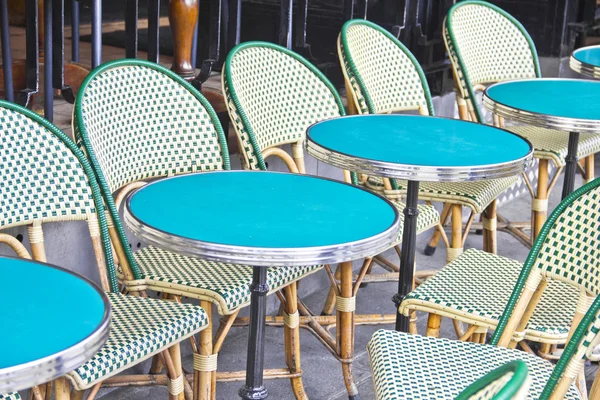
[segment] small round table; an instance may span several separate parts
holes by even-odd
[[[0,309],[0,393],[23,390],[56,379],[79,367],[93,357],[108,339],[110,316],[110,305],[106,296],[98,287],[88,280],[71,272],[55,266],[18,258],[0,257],[0,282],[2,282],[2,305]]]
[[[308,129],[306,146],[309,153],[315,158],[342,169],[378,176],[408,180],[398,291],[393,298],[396,308],[396,329],[407,333],[410,320],[398,312],[398,307],[404,298],[412,289],[415,256],[417,205],[419,181],[450,182],[459,182],[501,178],[516,175],[522,172],[531,161],[533,150],[529,142],[510,132],[484,125],[452,119],[410,115],[362,115],[331,119],[313,125]]]
[[[578,49],[573,52],[570,58],[570,65],[571,69],[583,75],[594,78],[600,78],[600,44],[595,46],[589,46]]]
[[[483,105],[491,112],[501,117],[529,125],[569,132],[568,152],[565,158],[566,164],[562,199],[574,190],[579,136],[581,132],[600,134],[600,82],[575,79],[557,79],[531,79],[505,82],[494,84],[485,90],[483,98]]]
[[[310,176],[283,173],[248,171],[224,171],[193,174],[163,179],[142,187],[131,195],[126,204],[124,215],[126,223],[138,238],[155,246],[182,254],[220,262],[251,265],[254,269],[252,281],[246,383],[238,392],[243,399],[263,399],[267,397],[267,391],[263,384],[264,333],[268,287],[266,279],[266,267],[301,266],[345,262],[375,255],[389,247],[397,236],[399,228],[399,216],[394,206],[386,199],[344,183]]]

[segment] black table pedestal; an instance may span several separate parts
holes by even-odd
[[[566,198],[568,195],[574,191],[575,180],[577,163],[577,157],[579,136],[579,132],[570,132],[569,136],[568,147],[568,152],[565,158],[566,162],[564,184],[562,194],[562,199]]]
[[[419,182],[415,181],[408,181],[406,201],[406,206],[404,210],[404,223],[399,277],[398,292],[391,298],[396,306],[396,311],[397,315],[395,328],[397,331],[408,332],[409,330],[410,317],[406,317],[399,312],[398,308],[405,296],[413,290],[413,281],[416,247],[416,236],[418,211],[417,205],[419,186]]]
[[[253,279],[250,287],[251,293],[250,318],[247,355],[246,383],[238,392],[241,398],[245,400],[251,400],[266,399],[268,395],[267,389],[263,386],[264,354],[264,338],[266,311],[266,296],[268,292],[267,277],[267,268],[263,267],[253,267]]]

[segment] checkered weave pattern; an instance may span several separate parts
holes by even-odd
[[[21,398],[19,394],[15,392],[11,392],[11,393],[0,394],[0,400],[21,400]]]
[[[83,390],[138,363],[202,330],[208,323],[207,315],[201,307],[188,304],[183,304],[157,299],[128,296],[112,293],[107,293],[112,309],[111,327],[109,337],[106,343],[93,358],[67,376],[77,390]]]
[[[495,329],[513,290],[523,267],[522,263],[511,259],[470,248],[455,260],[443,268],[434,276],[428,279],[405,297],[399,308],[400,312],[406,315],[415,310],[451,317],[466,323]],[[578,288],[551,279],[525,331],[526,339],[540,342],[557,343],[565,343],[575,311],[579,294]]]
[[[340,116],[343,112],[337,96],[327,84],[309,67],[309,63],[298,55],[292,55],[285,49],[275,45],[258,42],[243,44],[232,51],[223,70],[223,91],[226,95],[230,117],[237,132],[243,165],[250,169],[265,169],[262,151],[269,148],[287,144],[303,142],[307,128],[314,123],[330,118]],[[260,65],[260,74],[256,69]]]
[[[422,109],[429,112],[428,102],[421,78],[412,58],[404,47],[394,40],[381,29],[363,20],[354,20],[345,27],[338,44],[342,58],[342,65],[350,81],[353,92],[357,99],[361,113],[384,113],[393,111],[414,110]],[[369,107],[358,82],[360,77],[371,102],[371,107]]]
[[[528,139],[532,144],[534,148],[534,157],[541,159],[549,159],[558,167],[565,165],[565,158],[568,152],[568,134],[563,131],[554,130],[529,126],[507,126],[508,130]],[[577,157],[580,159],[592,154],[600,152],[600,135],[596,134],[580,133],[578,147]]]
[[[600,263],[600,188],[597,187],[584,193],[578,197],[561,212],[556,221],[548,231],[536,256],[534,267],[545,277],[568,283],[579,289],[583,289],[589,295],[596,296],[600,295],[600,271],[598,267]]]
[[[480,213],[495,199],[504,191],[513,184],[519,180],[518,176],[497,179],[469,182],[458,182],[454,183],[438,182],[421,182],[419,185],[419,199],[437,202],[446,202],[454,204],[459,204],[469,208],[476,213]],[[407,192],[407,182],[402,180],[395,180],[398,186],[398,190],[384,190],[382,178],[377,177],[369,177],[365,184],[368,189],[378,192],[382,192],[388,197],[393,199],[405,197]]]
[[[382,400],[405,399],[421,400],[440,399],[453,399],[471,383],[498,367],[513,360],[523,360],[527,365],[532,382],[526,398],[538,399],[553,370],[553,364],[536,356],[521,351],[453,340],[432,338],[392,331],[380,330],[373,335],[367,347],[372,369],[376,398]],[[579,393],[573,384],[564,399],[581,399]]]
[[[221,315],[228,315],[250,303],[250,286],[252,279],[252,267],[248,266],[213,262],[193,257],[188,257],[162,250],[151,245],[133,253],[143,278],[148,289],[207,300],[216,304]],[[271,293],[276,291],[299,279],[311,274],[321,269],[321,265],[313,266],[268,268],[267,281]]]
[[[86,173],[78,160],[70,149],[48,129],[24,115],[4,107],[0,108],[0,228],[29,224],[36,220],[44,222],[63,220],[86,220],[90,214],[96,213],[91,191]]]
[[[463,2],[451,10],[447,18],[451,21],[451,32],[448,31],[448,20],[444,21],[444,32],[447,49],[454,68],[459,80],[459,90],[463,98],[469,98],[464,72],[468,74],[470,81],[470,85],[474,85],[516,79],[534,78],[538,76],[536,67],[537,57],[531,47],[528,39],[518,25],[507,16],[492,6],[478,3]],[[459,66],[457,48],[466,71],[462,71]],[[449,39],[451,34],[455,40]]]
[[[141,65],[128,65],[109,68],[94,76],[85,89],[81,103],[81,118],[99,165],[112,192],[129,183],[140,180],[186,173],[217,170],[222,169],[224,161],[217,132],[210,115],[202,103],[185,87],[160,71]],[[79,131],[80,127],[76,122],[74,130]]]

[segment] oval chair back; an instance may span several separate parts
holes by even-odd
[[[501,366],[490,372],[473,383],[457,396],[455,400],[526,400],[531,381],[526,363],[520,360],[513,361]]]
[[[130,250],[118,212],[121,200],[131,191],[144,184],[143,180],[189,173],[231,169],[225,135],[214,110],[205,98],[192,86],[173,72],[157,64],[140,60],[126,59],[106,63],[93,70],[82,84],[74,108],[73,129],[78,143],[84,148],[96,175],[111,218],[109,220],[111,235],[116,232],[120,246],[115,245],[127,279],[139,279],[140,275]],[[112,194],[120,190],[115,203]]]
[[[600,319],[600,179],[596,179],[576,190],[559,204],[545,223],[526,260],[519,278],[491,341],[492,344],[514,347],[513,332],[523,332],[550,279],[561,281],[578,289],[580,293],[567,345],[543,393],[557,393],[562,397],[583,367],[585,359],[590,356],[594,346],[599,343]]]
[[[222,73],[223,92],[226,96],[229,114],[238,138],[241,161],[244,168],[266,170],[265,157],[276,156],[281,158],[292,172],[305,172],[303,145],[307,128],[314,123],[345,114],[342,101],[332,84],[328,80],[315,66],[299,55],[283,47],[271,43],[261,42],[246,42],[235,47],[228,55]],[[290,143],[292,147],[292,157],[278,147]]]
[[[434,115],[434,110],[428,85],[421,67],[413,55],[402,43],[386,30],[376,24],[365,20],[355,19],[345,23],[338,38],[338,54],[345,80],[349,105],[353,105],[352,112],[361,114],[374,113],[389,113],[393,112],[417,110],[423,115]]]
[[[459,112],[463,112],[461,106],[467,106],[473,121],[484,122],[483,114],[477,103],[476,91],[485,89],[483,85],[509,80],[541,77],[539,62],[535,45],[524,27],[513,17],[500,8],[485,1],[466,0],[452,6],[443,24],[444,40],[452,66],[459,98]],[[466,113],[460,116],[465,120]]]
[[[87,221],[102,286],[105,291],[119,292],[104,212],[95,212],[103,207],[101,194],[90,165],[84,155],[77,147],[60,129],[33,112],[10,102],[0,101],[0,216],[0,229],[22,226],[28,226],[28,234],[33,259],[47,263],[42,224],[52,222]],[[5,243],[15,251],[18,256],[25,258],[32,258],[26,248],[13,236],[6,234],[0,234],[0,243]]]

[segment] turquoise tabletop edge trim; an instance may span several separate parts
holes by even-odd
[[[596,68],[600,68],[600,45],[596,45],[594,46],[589,46],[578,49],[574,51],[572,55],[576,60],[581,62],[592,66]]]

